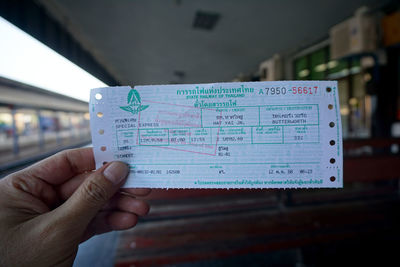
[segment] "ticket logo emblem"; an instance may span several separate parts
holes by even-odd
[[[128,94],[127,97],[127,106],[120,106],[121,109],[128,112],[132,113],[134,115],[148,108],[150,106],[148,105],[142,105],[141,102],[140,94],[135,89],[131,89]]]

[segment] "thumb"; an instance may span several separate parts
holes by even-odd
[[[60,207],[59,212],[61,212],[63,217],[67,216],[73,220],[74,222],[86,227],[89,222],[95,217],[98,212],[111,198],[118,190],[125,180],[129,172],[129,168],[125,163],[119,162],[112,162],[97,170],[92,174],[83,182],[69,199]]]

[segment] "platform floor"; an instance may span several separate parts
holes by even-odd
[[[75,266],[116,266],[120,267],[163,266],[195,267],[201,266],[336,266],[351,263],[369,266],[373,263],[380,264],[394,260],[397,254],[396,249],[400,241],[400,231],[398,227],[400,220],[400,199],[397,181],[377,186],[347,185],[343,190],[293,190],[289,191],[275,190],[155,190],[150,197],[152,209],[149,215],[142,218],[136,227],[131,230],[108,234],[91,240],[81,245]]]

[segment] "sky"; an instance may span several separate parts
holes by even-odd
[[[51,91],[62,94],[82,100],[89,101],[90,88],[106,87],[107,85],[65,58],[43,44],[4,19],[0,16],[0,76],[11,79]]]

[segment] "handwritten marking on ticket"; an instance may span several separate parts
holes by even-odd
[[[342,134],[337,82],[333,81],[282,81],[274,82],[219,83],[209,84],[160,85],[127,87],[112,87],[92,89],[90,98],[91,132],[97,169],[107,162],[116,160],[123,161],[130,165],[130,174],[124,187],[165,188],[322,188],[343,186],[343,167]]]

